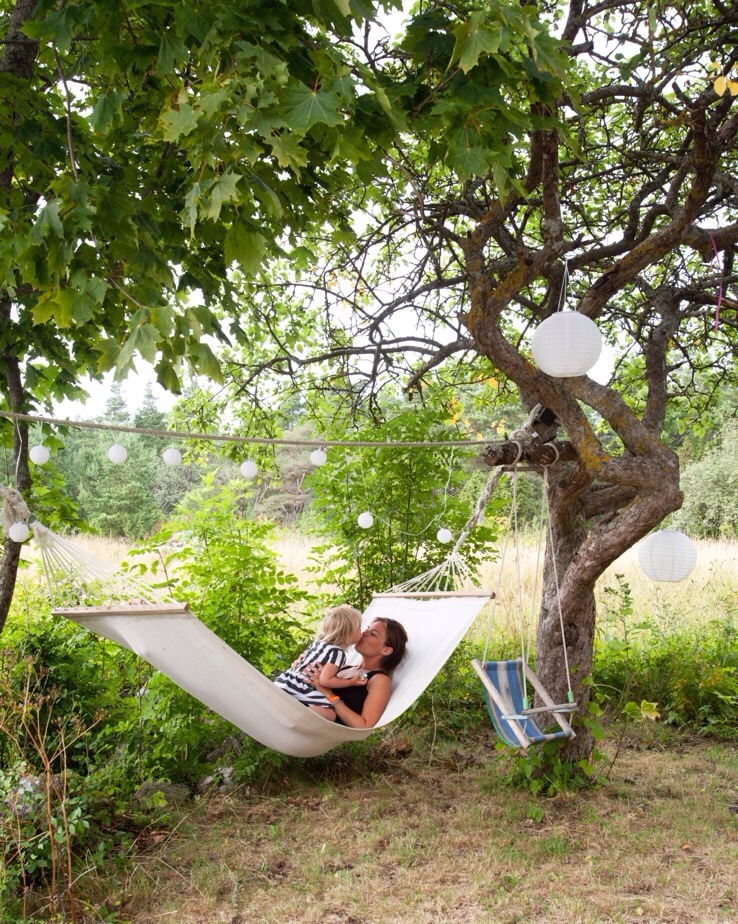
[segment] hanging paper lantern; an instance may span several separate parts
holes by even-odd
[[[326,461],[327,457],[325,452],[322,448],[318,448],[311,453],[310,457],[311,463],[315,466],[319,466],[323,465]]]
[[[30,530],[27,524],[23,522],[15,522],[9,527],[8,534],[11,539],[16,542],[19,543],[25,542],[30,536]]]
[[[43,445],[36,445],[31,448],[29,452],[29,456],[32,462],[37,465],[42,465],[49,461],[50,453],[47,447]]]
[[[693,542],[683,533],[677,530],[668,529],[655,532],[644,538],[639,546],[638,555],[639,564],[646,575],[655,581],[680,581],[687,577],[695,567],[698,553]]]
[[[258,470],[257,464],[252,460],[248,459],[243,461],[240,467],[240,471],[242,476],[247,479],[252,479],[256,477]]]
[[[182,462],[182,456],[180,451],[174,447],[169,447],[163,451],[162,456],[163,460],[166,465],[171,467],[180,465]]]
[[[373,526],[374,520],[373,516],[370,512],[366,511],[360,514],[357,519],[358,524],[361,528],[365,529],[369,529]]]
[[[441,543],[448,543],[452,540],[453,536],[450,530],[446,528],[440,528],[437,532],[437,540]]]
[[[535,363],[544,372],[554,377],[571,377],[584,375],[596,364],[602,349],[602,337],[596,325],[591,319],[576,311],[561,311],[551,316],[542,322],[535,331],[531,341],[531,349]]]
[[[126,448],[119,444],[113,444],[108,450],[107,456],[112,464],[121,464],[125,462],[128,454]]]

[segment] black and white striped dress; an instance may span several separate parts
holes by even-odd
[[[274,681],[277,686],[294,696],[302,702],[308,705],[329,706],[328,700],[303,678],[301,672],[307,665],[317,662],[322,664],[335,663],[340,669],[346,661],[346,650],[338,646],[316,639],[304,651],[295,665],[282,672]]]

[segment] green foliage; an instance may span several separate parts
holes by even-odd
[[[736,459],[738,455],[738,422],[729,419],[699,459],[686,465],[682,473],[680,481],[684,496],[683,506],[672,516],[672,525],[700,538],[736,538],[738,534],[738,478],[736,474]]]
[[[114,441],[126,448],[128,455],[123,464],[113,464],[107,459],[106,451],[112,443],[110,437],[96,440],[95,451],[86,454],[87,458],[85,477],[80,485],[79,496],[80,513],[94,530],[104,535],[139,539],[149,534],[162,515],[151,487],[156,483],[158,468],[163,466],[151,450],[146,447],[136,435],[118,434]]]
[[[444,526],[457,538],[469,515],[475,498],[460,497],[469,473],[464,464],[469,456],[461,447],[431,448],[389,446],[369,449],[331,450],[328,461],[310,476],[309,484],[322,533],[329,541],[316,551],[320,584],[338,586],[342,596],[364,609],[373,593],[398,584],[443,562],[451,547],[438,541],[436,533]],[[455,440],[456,436],[443,409],[428,407],[405,407],[384,422],[368,424],[354,430],[354,440],[427,442]],[[472,530],[463,547],[463,557],[473,569],[494,532],[482,524]],[[371,529],[361,529],[357,519],[362,512],[370,512],[375,520]]]
[[[563,739],[538,744],[514,755],[510,768],[503,778],[508,784],[527,789],[534,795],[552,795],[564,791],[574,791],[604,782],[603,770],[606,758],[596,745],[605,735],[601,720],[602,709],[595,698],[588,703],[586,714],[579,716],[579,722],[591,732],[593,744],[589,757],[576,760],[567,759],[561,756],[567,742]],[[505,744],[498,742],[497,750],[505,753],[509,750]]]
[[[738,725],[738,630],[730,617],[713,620],[704,625],[674,623],[669,625],[649,615],[633,622],[630,589],[621,576],[616,587],[609,589],[613,602],[601,624],[596,641],[593,668],[594,681],[605,702],[634,717],[655,719],[657,712],[665,723],[734,738]]]
[[[66,913],[73,914],[78,880],[90,864],[111,864],[126,839],[111,828],[111,804],[98,787],[94,772],[94,760],[104,761],[106,755],[87,749],[95,725],[102,720],[101,710],[88,724],[65,688],[50,684],[50,672],[36,666],[34,658],[7,651],[0,677],[0,738],[4,744],[0,762],[0,868],[0,901],[5,921],[36,920],[34,913],[53,909],[66,921]]]
[[[306,640],[309,631],[300,615],[310,611],[309,596],[297,588],[295,578],[279,569],[275,553],[268,547],[272,526],[244,519],[238,509],[244,498],[243,485],[216,486],[210,477],[199,494],[191,495],[173,520],[136,552],[148,555],[153,551],[160,555],[149,565],[130,566],[135,570],[152,570],[178,599],[188,604],[204,623],[262,673],[270,675],[282,669]],[[207,753],[229,735],[238,734],[232,727],[162,675],[146,671],[141,685],[139,714],[131,714],[115,730],[128,750],[128,759],[143,762],[148,773],[160,778],[192,778]],[[264,751],[258,748],[243,756],[241,773],[249,774],[248,760],[256,761]]]
[[[396,722],[398,729],[411,729],[415,735],[422,729],[426,735],[443,736],[450,739],[472,732],[483,722],[486,713],[477,675],[470,663],[475,654],[472,644],[466,640],[462,640],[444,666],[418,700]]]
[[[161,438],[144,434],[115,433],[85,428],[71,428],[61,436],[54,439],[55,450],[49,464],[34,467],[34,512],[45,525],[66,530],[75,525],[109,536],[138,540],[150,535],[152,531],[199,479],[198,469],[186,459],[182,465],[171,467],[164,464],[160,455],[167,444]],[[157,429],[163,427],[165,419],[147,394],[141,407],[136,410],[133,422],[136,426]],[[114,388],[105,411],[105,422],[130,425],[130,416],[119,388]],[[123,445],[128,453],[126,461],[118,466],[110,462],[106,452],[114,442]]]
[[[4,638],[13,656],[5,666],[4,678],[9,690],[20,696],[27,682],[28,664],[36,665],[33,678],[36,694],[41,699],[51,697],[56,715],[63,717],[65,722],[85,726],[114,724],[125,706],[121,699],[122,678],[117,660],[118,649],[111,643],[97,637],[66,620],[50,615],[48,597],[32,581],[22,581],[15,595],[11,615]],[[71,768],[84,766],[88,758],[85,741],[80,740],[76,749],[65,754],[64,759]],[[50,726],[47,743],[52,750],[56,747],[53,730]]]

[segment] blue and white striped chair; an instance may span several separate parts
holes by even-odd
[[[527,749],[531,744],[576,737],[575,733],[565,716],[576,708],[576,703],[555,704],[531,669],[519,658],[515,660],[482,663],[475,659],[472,664],[482,682],[488,710],[494,726],[502,741],[509,746]],[[559,726],[558,731],[545,732],[535,717],[549,713]],[[544,705],[534,708],[527,708],[527,694],[526,681],[530,684]]]

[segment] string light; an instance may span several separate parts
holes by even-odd
[[[29,456],[32,462],[37,465],[42,465],[49,461],[50,453],[47,447],[43,445],[36,445],[31,448],[29,452]]]
[[[107,455],[111,463],[116,464],[122,464],[127,460],[128,453],[125,447],[119,444],[113,444],[108,450]]]
[[[252,459],[246,459],[241,463],[240,470],[242,476],[248,480],[255,478],[258,472],[258,466]]]
[[[38,424],[48,424],[83,429],[94,429],[176,439],[195,439],[259,445],[271,445],[316,446],[314,441],[302,439],[262,437],[245,437],[223,434],[151,429],[90,421],[75,421],[0,410],[0,416],[14,420],[25,420]],[[435,448],[469,449],[482,446],[490,447],[490,440],[478,439],[469,440],[410,441],[378,440],[322,440],[320,445],[311,452],[310,461],[315,466],[323,465],[327,461],[326,446],[349,448],[417,448],[425,450]],[[107,454],[111,464],[121,464],[128,459],[128,450],[118,442],[109,447]],[[174,466],[182,463],[182,454],[176,447],[170,446],[161,453],[165,465]],[[47,447],[41,445],[30,448],[29,457],[36,464],[43,464],[51,457]],[[240,472],[243,477],[250,480],[256,477],[259,469],[254,460],[246,459],[240,464]],[[357,524],[363,529],[371,529],[375,522],[375,517],[368,509],[357,517]],[[450,530],[441,527],[436,534],[437,541],[444,543],[452,541],[453,536]],[[433,520],[439,521],[435,518],[415,535],[420,535],[433,526]]]
[[[147,428],[103,423],[92,421],[78,421],[0,410],[0,418],[15,420],[24,420],[34,423],[81,429],[105,430],[109,432],[130,433],[148,436],[182,440],[202,440],[240,444],[302,446],[314,446],[317,441],[308,439],[263,437],[246,437],[229,434],[195,432]],[[393,447],[426,449],[443,447],[456,449],[477,448],[490,445],[491,440],[479,438],[464,440],[440,440],[436,441],[420,440],[411,441],[363,440],[321,440],[321,445],[326,446],[381,448]]]
[[[180,451],[174,447],[169,447],[163,451],[162,458],[165,464],[171,467],[180,465],[182,462],[182,456]]]
[[[9,527],[8,534],[12,540],[18,543],[23,543],[30,537],[30,529],[26,523],[22,522],[16,522]]]

